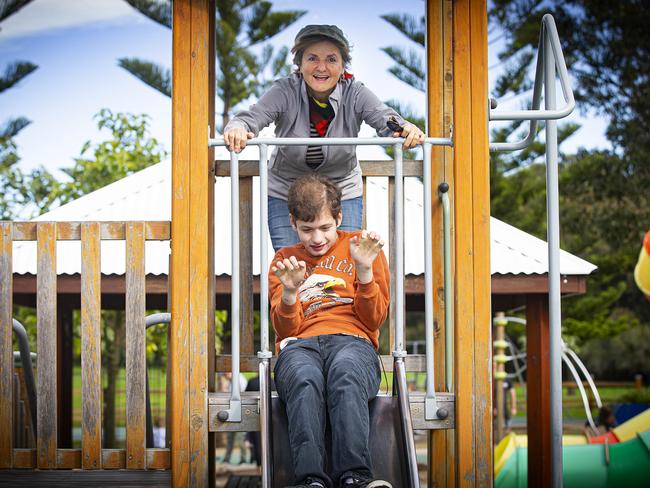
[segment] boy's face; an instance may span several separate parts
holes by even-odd
[[[327,209],[322,209],[319,215],[313,221],[309,222],[297,220],[290,216],[291,223],[298,234],[300,240],[304,245],[308,253],[314,257],[323,256],[333,247],[337,240],[337,227],[340,225],[342,217],[341,212],[335,219]]]

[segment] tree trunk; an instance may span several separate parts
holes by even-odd
[[[104,390],[104,448],[115,448],[116,436],[115,430],[116,424],[116,394],[117,378],[121,364],[122,352],[124,348],[124,327],[123,314],[120,310],[113,312],[109,312],[107,317],[108,327],[113,329],[113,339],[110,343],[105,333],[106,347],[105,346],[106,361],[106,386]]]

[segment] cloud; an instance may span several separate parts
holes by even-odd
[[[110,22],[122,17],[137,15],[135,10],[122,0],[35,0],[7,19],[0,26],[0,40],[5,42],[9,38],[15,38],[45,33],[49,31],[63,29],[97,23]]]

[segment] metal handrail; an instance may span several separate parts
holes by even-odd
[[[403,203],[402,150],[403,138],[383,137],[361,138],[315,138],[298,138],[254,138],[247,141],[247,145],[260,147],[259,161],[260,187],[260,236],[261,242],[260,283],[261,350],[257,356],[263,361],[268,361],[271,356],[268,342],[269,328],[267,319],[268,287],[268,257],[265,251],[268,238],[267,222],[265,216],[267,212],[267,146],[344,145],[370,145],[393,146],[395,151],[395,271],[394,275],[396,318],[393,356],[398,359],[407,356],[404,344],[404,280]],[[233,378],[239,377],[240,350],[239,339],[239,248],[238,237],[240,233],[238,208],[239,202],[238,182],[239,172],[239,154],[230,151],[231,200],[232,267],[231,280],[232,285],[231,300],[231,367]],[[425,279],[427,309],[432,310],[433,286],[430,260],[433,253],[431,236],[432,232],[430,210],[432,206],[430,165],[431,161],[431,146],[453,146],[451,138],[428,138],[423,142],[424,156],[425,262],[429,261]],[[229,408],[217,413],[219,421],[241,422],[241,393],[238,381],[231,381]],[[427,397],[427,419],[444,418],[445,411],[438,410],[432,381],[428,380]],[[427,333],[427,378],[433,378],[433,333]],[[450,264],[446,269],[446,306],[451,307],[450,270]],[[209,147],[228,146],[223,138],[208,138]],[[451,356],[447,356],[447,385],[451,389]],[[433,314],[429,313],[426,320],[428,330],[433,330]],[[446,310],[447,323],[451,324],[451,309]],[[450,246],[446,244],[447,255],[450,256]],[[448,207],[446,221],[449,226]],[[449,345],[446,350],[451,353]]]
[[[36,389],[32,364],[31,353],[27,334],[25,328],[22,323],[15,319],[12,319],[13,332],[17,335],[21,362],[23,367],[25,382],[29,403],[31,422],[34,435],[36,435],[37,429],[37,416],[36,393]]]
[[[514,143],[500,142],[490,143],[490,150],[497,151],[513,151],[523,149],[529,146],[535,138],[538,120],[556,120],[568,116],[575,109],[575,100],[571,86],[565,61],[553,16],[547,13],[542,19],[533,91],[532,110],[502,111],[489,110],[489,120],[526,120],[530,122],[529,131],[525,138]],[[558,110],[552,109],[540,110],[542,85],[546,83],[546,74],[544,66],[544,60],[549,49],[545,46],[548,40],[554,64],[557,68],[565,101],[565,106]]]
[[[513,143],[490,143],[490,150],[517,150],[527,146],[534,138],[536,127],[534,120],[546,120],[546,146],[547,226],[548,257],[549,265],[549,312],[550,362],[550,411],[551,441],[550,446],[552,487],[557,488],[562,486],[563,461],[562,456],[562,390],[561,307],[559,257],[559,208],[557,120],[570,114],[576,106],[554,19],[547,13],[542,19],[533,98],[533,110],[499,112],[490,110],[489,114],[490,120],[531,120],[529,134],[524,140]],[[558,110],[556,106],[556,66],[566,106]],[[544,86],[544,110],[539,110],[542,81]]]

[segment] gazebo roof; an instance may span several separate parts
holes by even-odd
[[[167,160],[133,174],[33,219],[39,221],[80,221],[171,220],[171,162]],[[491,275],[545,275],[548,271],[546,242],[495,218],[491,218]],[[422,275],[424,269],[422,184],[417,178],[407,178],[404,185],[405,203],[405,270],[407,274]],[[231,274],[230,256],[230,179],[219,177],[215,184],[215,271],[216,275]],[[367,179],[366,196],[371,205],[367,205],[367,227],[377,231],[384,236],[388,236],[388,191],[387,178],[369,178]],[[150,275],[166,275],[168,271],[170,247],[169,242],[147,241],[146,246],[146,272]],[[101,267],[103,275],[124,274],[125,244],[121,241],[103,241]],[[80,272],[80,243],[73,241],[57,242],[57,274],[76,274]],[[16,242],[14,246],[13,263],[14,274],[36,274],[36,242]],[[594,271],[596,266],[568,252],[561,251],[560,267],[562,275],[585,276]],[[253,182],[254,213],[253,217],[254,273],[259,275],[259,241],[258,177]],[[256,159],[256,148],[247,149],[240,159]],[[360,159],[382,159],[372,155],[358,154]],[[217,159],[228,159],[222,148],[223,154],[217,151]],[[270,259],[273,251],[269,243]]]

